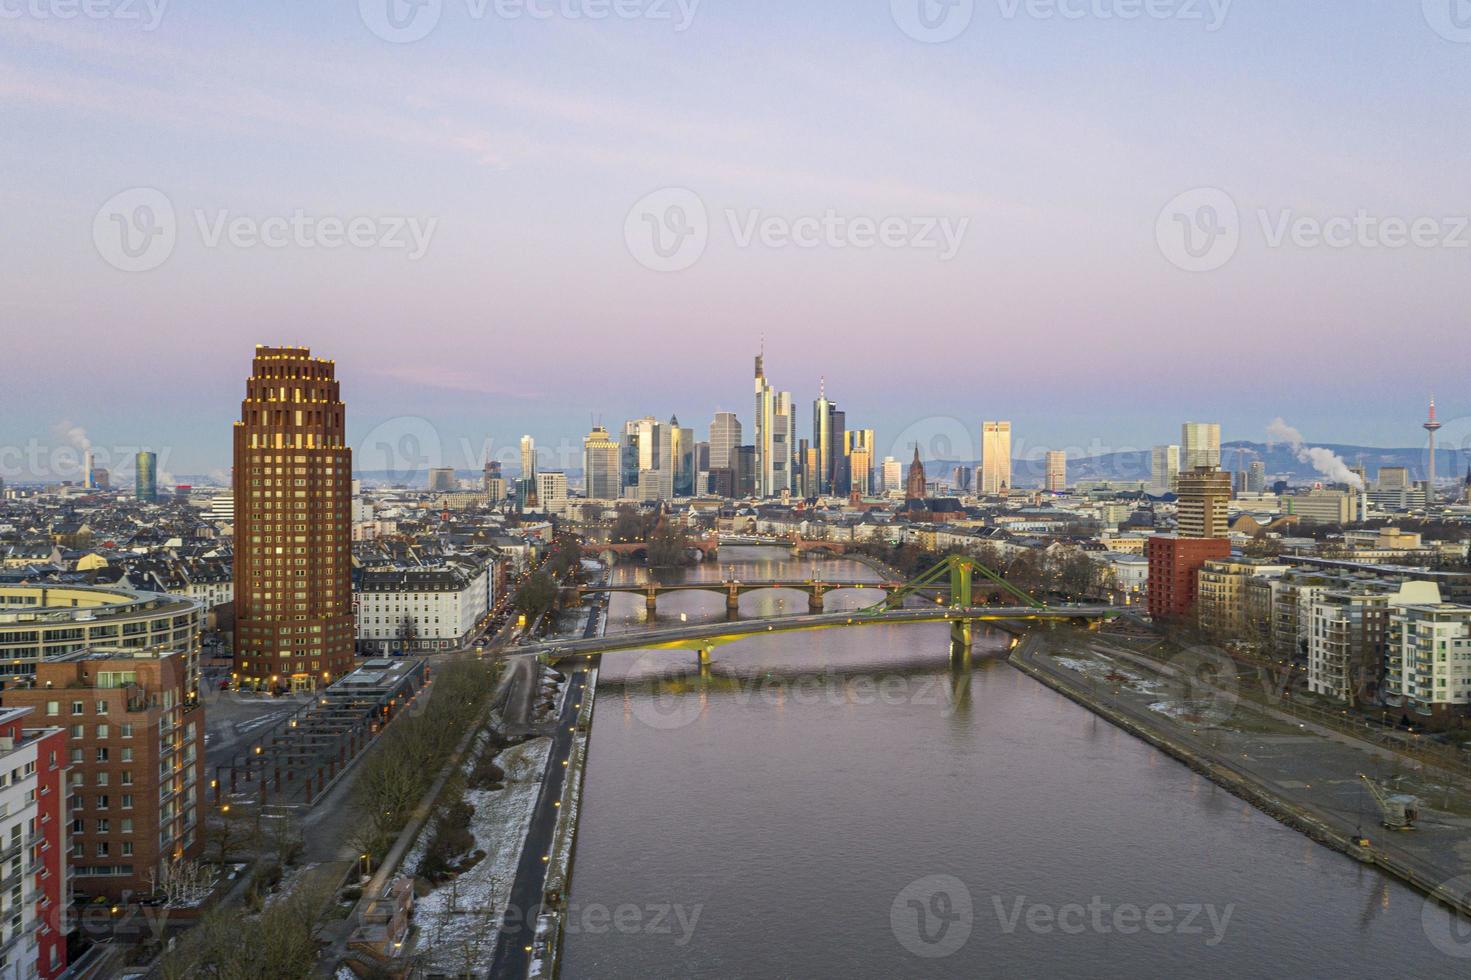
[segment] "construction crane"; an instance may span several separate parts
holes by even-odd
[[[1407,794],[1386,795],[1373,779],[1360,772],[1359,777],[1363,782],[1379,807],[1381,812],[1383,826],[1390,830],[1403,831],[1413,830],[1419,817],[1420,802],[1418,798]]]

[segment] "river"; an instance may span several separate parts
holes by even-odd
[[[943,623],[789,633],[721,646],[703,674],[691,652],[625,653],[604,658],[576,849],[563,973],[565,977],[1224,977],[1465,976],[1466,965],[1428,940],[1424,921],[1444,927],[1448,916],[1412,891],[1287,829],[1183,766],[1011,668],[1003,659],[1008,636],[983,633],[970,664],[952,667]],[[729,548],[720,563],[675,573],[681,579],[877,579],[852,559],[796,560],[777,548]],[[683,591],[660,598],[660,623],[718,621],[726,615],[722,594]],[[806,612],[805,594],[772,590],[742,597],[742,616]],[[646,629],[643,597],[617,594],[610,610],[609,631]],[[876,596],[854,590],[828,595],[829,610],[869,604]],[[649,572],[620,565],[614,579],[633,582]]]

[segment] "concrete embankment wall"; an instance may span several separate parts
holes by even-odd
[[[1032,657],[1044,639],[1029,637],[1011,653],[1009,661],[1013,666],[1050,688],[1122,729],[1154,746],[1285,825],[1306,835],[1317,842],[1380,869],[1467,916],[1471,916],[1471,898],[1448,891],[1444,885],[1376,850],[1359,847],[1348,834],[1330,825],[1301,807],[1286,801],[1259,782],[1213,760],[1162,731],[1142,723],[1110,706],[1088,692],[1033,661]]]
[[[559,972],[566,902],[570,886],[582,789],[595,703],[598,671],[594,669],[587,676],[577,721],[577,730],[571,749],[551,845],[551,854],[544,886],[543,909],[537,927],[538,952],[528,972],[528,980],[543,980],[556,977]]]

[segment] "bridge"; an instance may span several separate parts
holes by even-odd
[[[583,545],[583,554],[590,558],[597,558],[610,566],[619,558],[639,560],[647,558],[647,542],[603,543],[589,542]],[[701,561],[710,560],[718,555],[721,539],[714,536],[690,542],[691,550],[697,552]]]
[[[646,607],[651,617],[656,614],[658,597],[666,593],[700,591],[726,595],[727,615],[733,618],[739,614],[739,596],[752,592],[776,589],[787,589],[807,593],[809,614],[822,614],[825,610],[825,595],[830,592],[849,589],[883,591],[887,596],[904,587],[904,583],[896,582],[801,580],[732,580],[716,582],[690,582],[666,585],[654,582],[619,585],[586,585],[575,588],[579,599],[589,595],[623,593],[645,595]]]
[[[751,535],[721,534],[718,539],[721,544],[737,546],[768,546],[789,548],[796,557],[811,553],[817,554],[824,553],[839,555],[845,554],[853,547],[849,542],[804,539],[796,535],[767,536]]]
[[[513,656],[536,657],[549,665],[579,657],[591,658],[615,651],[638,649],[693,651],[702,663],[708,663],[714,647],[754,635],[870,625],[945,622],[950,626],[952,658],[961,659],[969,655],[976,623],[1024,624],[1033,623],[1070,624],[1090,628],[1131,611],[1125,607],[1079,604],[1046,605],[1021,591],[975,560],[965,556],[950,556],[909,583],[861,583],[862,587],[882,590],[886,594],[878,603],[855,611],[777,617],[696,625],[535,644],[516,648]],[[1017,605],[977,605],[974,601],[977,576],[1015,598]],[[835,584],[814,582],[744,583],[752,588],[811,588],[809,595],[833,590]],[[737,588],[740,582],[657,586],[650,600],[657,601],[657,590]],[[648,590],[649,585],[584,587],[588,593]],[[911,597],[922,602],[909,608],[903,603]]]

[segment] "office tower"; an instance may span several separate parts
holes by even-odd
[[[482,481],[482,489],[487,500],[493,503],[505,498],[505,482],[502,476],[502,467],[500,461],[486,461],[483,472]]]
[[[537,473],[536,480],[537,501],[540,508],[548,514],[559,515],[564,514],[567,508],[568,496],[568,484],[566,474],[561,472],[544,471]]]
[[[1176,445],[1155,446],[1152,451],[1151,480],[1151,491],[1156,497],[1174,492],[1180,471],[1181,447]]]
[[[738,446],[733,453],[733,498],[746,499],[757,495],[758,454],[754,446]]]
[[[613,440],[605,427],[597,425],[584,440],[584,480],[587,498],[594,500],[616,500],[620,493],[620,446]]]
[[[152,503],[157,501],[157,457],[154,452],[143,451],[136,454],[135,461],[135,498],[142,502]]]
[[[641,460],[643,452],[643,430],[645,423],[652,424],[653,419],[629,420],[624,425],[620,451],[620,485],[621,493],[624,498],[633,498],[637,496],[639,473],[643,467]]]
[[[982,494],[994,495],[1006,493],[1012,486],[1011,457],[1012,424],[1005,421],[983,421],[982,442],[982,478],[980,488]]]
[[[695,480],[694,493],[699,494],[708,493],[708,476],[710,468],[710,444],[706,441],[695,442],[694,456],[695,462]]]
[[[971,466],[957,465],[952,469],[952,484],[957,493],[966,494],[971,491],[973,482],[974,470]]]
[[[1428,419],[1422,426],[1428,432],[1429,446],[1427,468],[1426,495],[1427,508],[1432,509],[1436,507],[1438,502],[1438,497],[1436,485],[1436,437],[1439,430],[1443,427],[1437,418],[1435,401],[1433,395],[1430,402]]]
[[[1266,492],[1266,463],[1261,460],[1254,460],[1249,465],[1247,477],[1247,492],[1260,494]]]
[[[687,497],[695,495],[695,445],[693,429],[679,426],[677,416],[672,416],[668,427],[669,441],[669,464],[671,477],[672,497]]]
[[[521,478],[534,481],[537,470],[537,457],[534,438],[529,435],[525,435],[520,439]]]
[[[453,468],[436,467],[429,470],[428,479],[428,491],[437,493],[450,492],[458,489],[458,480]]]
[[[913,459],[910,466],[906,484],[906,498],[913,500],[922,500],[927,498],[928,494],[925,470],[920,457],[918,446],[915,446]]]
[[[1178,531],[1180,537],[1202,539],[1225,539],[1228,535],[1227,517],[1232,485],[1230,474],[1213,467],[1200,467],[1180,474],[1178,482]]]
[[[808,439],[800,439],[797,467],[799,482],[796,490],[805,499],[814,499],[820,495],[818,484],[818,474],[819,470],[817,450]]]
[[[901,489],[903,485],[902,463],[894,457],[886,457],[882,466],[882,492],[889,493]]]
[[[820,384],[820,393],[813,405],[812,446],[817,453],[816,495],[832,494],[834,450],[833,417],[836,406],[825,397],[825,378]]]
[[[795,422],[790,392],[774,392],[764,374],[764,354],[758,354],[755,364],[755,425],[754,432],[756,496],[771,497],[791,489],[793,455],[796,444]]]
[[[1066,453],[1062,451],[1049,451],[1046,456],[1046,490],[1051,493],[1061,493],[1066,489],[1067,479],[1067,462]]]
[[[1202,467],[1220,468],[1222,462],[1220,425],[1216,423],[1205,423],[1185,422],[1182,427],[1181,457],[1179,461],[1180,471],[1186,472]]]
[[[710,456],[708,469],[713,470],[731,468],[731,452],[742,443],[742,426],[735,413],[720,412],[715,415],[710,428]]]
[[[202,827],[206,797],[205,709],[198,699],[198,679],[188,653],[175,649],[143,648],[78,651],[39,662],[31,685],[3,692],[4,709],[34,709],[34,717],[69,726],[65,741],[71,786],[70,859],[78,891],[114,902],[152,893],[166,865],[175,861],[202,858],[206,843]]]
[[[355,638],[350,562],[351,452],[345,441],[345,413],[333,362],[312,357],[308,348],[258,346],[234,435],[236,674],[243,685],[259,689],[284,688],[307,690],[333,682],[352,668]]]
[[[844,435],[844,449],[846,478],[849,492],[855,492],[861,495],[870,495],[873,491],[873,479],[872,475],[876,437],[875,431],[871,429],[847,430]]]

